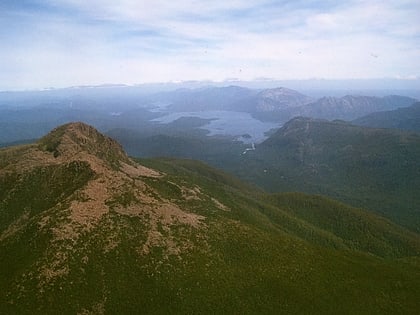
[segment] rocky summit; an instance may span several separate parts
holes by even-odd
[[[323,197],[295,193],[270,195],[208,166],[191,160],[157,159],[134,160],[128,157],[118,143],[84,123],[71,123],[56,128],[36,143],[0,149],[0,314],[99,314],[234,313],[241,314],[272,313],[324,313],[414,314],[419,309],[420,271],[419,265],[420,247],[419,236],[383,218]]]

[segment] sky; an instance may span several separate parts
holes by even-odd
[[[253,80],[268,79],[287,80],[317,78],[338,79],[400,78],[405,79],[420,78],[420,0],[371,0],[325,1],[215,0],[211,1],[179,0],[138,0],[0,0],[0,90],[13,90],[107,84],[127,84],[195,80]]]

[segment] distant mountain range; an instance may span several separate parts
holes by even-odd
[[[386,110],[391,110],[402,107],[407,107],[414,103],[416,100],[411,98],[399,96],[374,97],[362,96],[353,96],[350,95],[339,98],[331,97],[324,97],[311,104],[299,109],[296,115],[314,118],[319,118],[331,120],[337,119],[346,120],[351,120],[369,113]]]
[[[256,101],[256,111],[275,111],[293,107],[297,107],[305,105],[313,102],[313,99],[296,91],[281,87],[279,88],[271,89],[267,89],[257,94]]]
[[[401,96],[391,96],[381,97],[348,95],[340,98],[334,97],[324,97],[318,100],[312,98],[293,90],[282,87],[272,89],[256,90],[234,86],[227,87],[213,87],[190,90],[186,89],[158,94],[155,97],[168,103],[170,111],[191,111],[214,110],[228,110],[253,112],[273,112],[282,111],[294,108],[296,110],[289,113],[295,115],[305,115],[316,118],[335,119],[346,119],[351,116],[358,117],[375,111],[388,110],[409,106],[417,100],[412,98]]]
[[[299,116],[332,120],[338,119],[349,121],[353,120],[357,118],[377,111],[392,110],[403,107],[408,107],[417,101],[412,98],[400,96],[373,97],[369,96],[353,96],[349,95],[340,98],[334,97],[325,97],[310,103],[300,106],[295,106],[284,109],[274,110],[268,113],[254,113],[255,117],[265,120],[284,122]]]
[[[267,194],[224,173],[196,161],[168,159],[130,159],[118,143],[84,123],[70,123],[58,127],[35,143],[0,149],[0,314],[125,314],[140,313],[155,314],[170,313],[221,314],[290,313],[415,314],[420,307],[418,296],[420,288],[420,239],[419,235],[368,211],[351,207],[325,197],[293,193]],[[247,153],[271,152],[280,153],[285,146],[289,146],[291,163],[296,166],[312,167],[309,173],[333,167],[332,161],[337,157],[358,156],[360,138],[343,145],[336,156],[329,156],[330,165],[319,165],[310,157],[329,152],[314,134],[341,130],[340,141],[354,126],[299,119],[291,122],[255,151]],[[370,150],[360,156],[366,164],[374,163],[368,152],[381,156],[376,146],[370,142]],[[407,143],[414,140],[402,134]],[[364,130],[362,137],[369,137],[370,133]],[[387,135],[385,139],[392,141],[395,136]],[[298,176],[302,168],[297,167],[294,171]],[[270,167],[267,176],[275,176]],[[408,177],[407,185],[416,184]],[[387,161],[379,159],[380,167]]]
[[[258,119],[273,121],[284,123],[294,117],[301,116],[316,118],[329,119],[353,120],[357,118],[377,111],[392,110],[403,107],[407,107],[415,103],[416,99],[397,95],[382,97],[348,95],[340,98],[334,97],[324,97],[316,100],[293,90],[281,87],[273,89],[255,90],[233,86],[227,87],[214,87],[191,90],[179,90],[172,92],[167,92],[154,96],[168,105],[165,110],[172,112],[181,112],[215,110],[224,110],[246,112],[253,114]]]
[[[363,117],[361,117],[353,121],[352,123],[363,126],[378,128],[393,128],[397,129],[415,131],[420,132],[420,101],[410,106],[389,111],[375,112]]]
[[[221,111],[244,112],[261,121],[268,121],[281,125],[295,117],[301,116],[333,120],[338,119],[350,121],[377,111],[392,110],[409,106],[416,102],[415,99],[403,96],[390,96],[382,97],[349,95],[342,97],[334,97],[328,96],[316,99],[290,89],[282,87],[265,89],[253,89],[237,86],[203,86],[196,88],[186,88],[167,91],[167,87],[158,92],[134,86],[103,86],[101,87],[85,87],[44,91],[6,92],[0,93],[0,144],[37,138],[57,125],[76,120],[83,121],[93,125],[104,132],[121,128],[150,133],[153,129],[156,136],[165,133],[160,125],[152,120],[156,118],[175,113],[183,114],[187,117],[191,117],[191,112]],[[184,133],[194,133],[199,126],[192,127],[188,124],[184,129]],[[243,134],[230,135],[236,137]]]

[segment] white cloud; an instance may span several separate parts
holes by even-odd
[[[0,59],[4,65],[0,75],[0,89],[10,86],[34,87],[110,83],[133,83],[153,81],[200,79],[212,79],[219,80],[230,77],[249,79],[256,77],[271,77],[281,79],[316,77],[335,78],[358,78],[419,76],[420,24],[418,20],[420,5],[415,1],[362,1],[338,2],[330,6],[319,6],[311,2],[311,6],[305,6],[300,2],[240,1],[205,1],[185,0],[175,1],[94,0],[90,1],[74,0],[64,0],[59,3],[51,0],[50,4],[55,6],[54,10],[26,11],[23,6],[18,18],[0,21],[2,44]]]

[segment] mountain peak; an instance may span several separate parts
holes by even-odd
[[[274,95],[274,96],[285,95],[302,95],[302,94],[294,90],[283,87],[276,87],[278,88],[267,89],[260,92],[261,95],[265,96],[269,96]]]
[[[258,95],[258,99],[257,108],[261,111],[271,111],[280,110],[292,107],[297,107],[305,105],[313,101],[311,98],[298,92],[297,91],[282,87],[272,89],[268,89],[261,91]]]
[[[93,127],[81,122],[72,122],[58,127],[54,129],[48,134],[39,140],[39,146],[41,150],[53,153],[54,157],[64,156],[65,157],[72,157],[82,152],[94,155],[106,161],[113,166],[115,166],[121,161],[127,161],[128,158],[121,145],[114,140],[102,134]]]

